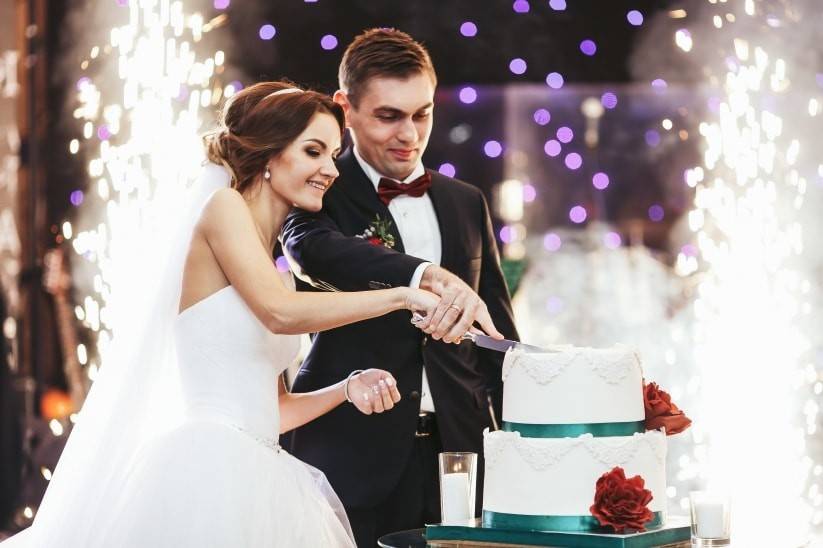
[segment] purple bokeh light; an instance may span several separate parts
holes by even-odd
[[[103,124],[103,125],[99,126],[97,130],[97,136],[101,141],[105,141],[109,139],[112,135],[107,125]]]
[[[660,134],[655,130],[648,130],[645,134],[645,139],[647,144],[652,147],[655,147],[659,145],[661,140]]]
[[[575,170],[581,167],[582,163],[582,157],[576,151],[571,153],[567,154],[564,161],[567,168],[572,169],[570,170]]]
[[[618,102],[618,99],[615,93],[611,92],[605,92],[601,97],[601,103],[605,109],[612,109],[616,107]]]
[[[721,99],[716,96],[712,96],[707,99],[707,106],[711,112],[716,114],[719,113],[720,103],[721,105]]]
[[[643,16],[641,12],[637,10],[630,10],[626,16],[629,23],[634,26],[641,26],[644,20]]]
[[[336,48],[338,44],[338,40],[337,37],[331,34],[327,34],[321,38],[321,47],[325,50],[332,50]]]
[[[551,118],[551,113],[546,109],[542,108],[535,111],[533,116],[534,120],[537,124],[542,126],[546,125],[550,122]]]
[[[475,89],[471,87],[467,86],[460,89],[459,94],[459,98],[462,103],[467,104],[471,104],[475,102],[477,98],[477,93]]]
[[[284,273],[289,271],[289,265],[287,260],[283,255],[276,257],[275,264],[276,267],[279,272]]]
[[[77,80],[76,87],[79,92],[81,90],[92,81],[90,78],[84,76]]]
[[[569,217],[572,222],[579,224],[584,222],[587,217],[587,211],[583,206],[577,205],[570,209],[569,213]]]
[[[84,199],[84,193],[80,190],[75,190],[70,193],[70,200],[71,204],[75,206],[79,206],[83,203]]]
[[[565,10],[567,6],[566,4],[566,0],[550,0],[549,5],[553,10],[558,11],[563,11]]]
[[[527,68],[526,61],[521,58],[515,58],[510,61],[509,68],[511,72],[515,74],[520,75],[524,74]]]
[[[592,179],[592,183],[595,188],[599,190],[603,190],[607,188],[610,182],[609,178],[607,174],[603,172],[598,172],[593,175]]]
[[[544,151],[547,155],[551,157],[555,157],[559,155],[562,149],[561,145],[557,140],[551,139],[546,142],[544,146]]]
[[[233,90],[238,91],[244,88],[244,86],[242,82],[238,80],[233,80],[235,81],[230,82],[230,85],[235,89]]]
[[[523,198],[524,202],[529,203],[533,202],[536,198],[537,192],[535,187],[530,184],[526,184],[523,188]]]
[[[555,72],[552,72],[547,75],[546,80],[547,85],[553,89],[559,89],[563,86],[564,82],[563,76],[559,73]]]
[[[654,222],[658,222],[663,220],[664,216],[664,211],[663,207],[658,204],[655,204],[648,208],[648,218]]]
[[[657,78],[651,82],[651,86],[656,90],[659,91],[663,91],[667,88],[668,84],[665,80],[661,78]]]
[[[263,40],[271,40],[276,34],[276,30],[274,26],[270,24],[266,24],[261,26],[259,32],[259,37]]]
[[[470,21],[462,22],[460,29],[460,33],[465,37],[473,37],[477,35],[478,30],[476,24]]]
[[[595,55],[597,48],[596,43],[590,39],[586,39],[581,42],[579,47],[582,53],[588,56],[592,56]]]
[[[500,240],[505,243],[511,243],[514,239],[515,233],[509,225],[504,225],[501,229],[499,233]]]
[[[551,251],[556,251],[560,249],[562,245],[562,240],[557,234],[553,233],[547,233],[544,237],[543,241],[543,245],[546,250]]]
[[[616,249],[620,247],[622,240],[619,234],[615,232],[607,232],[604,236],[603,240],[606,247],[610,249]]]
[[[488,157],[492,158],[496,158],[500,156],[502,152],[503,148],[499,142],[494,140],[490,140],[485,143],[484,148],[484,152]]]
[[[528,0],[515,0],[513,4],[513,10],[517,13],[528,13],[530,10],[530,5]]]
[[[230,0],[214,0],[213,5],[215,9],[222,10],[228,8],[229,4],[230,4]]]
[[[454,165],[450,163],[442,163],[438,169],[439,173],[440,173],[449,177],[454,177],[456,173],[456,169]]]
[[[698,253],[698,250],[696,246],[692,244],[684,244],[681,248],[681,253],[688,257],[697,257]]]
[[[574,136],[573,131],[568,127],[564,126],[557,129],[556,133],[557,139],[562,143],[568,143],[572,141]]]

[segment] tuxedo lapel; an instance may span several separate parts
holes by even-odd
[[[459,246],[458,237],[458,231],[456,226],[460,206],[454,199],[448,187],[448,181],[443,179],[430,170],[426,170],[432,175],[432,183],[428,191],[431,200],[437,217],[441,239],[441,258],[440,265],[447,270],[455,271],[455,262],[458,257],[457,251]]]
[[[372,183],[363,171],[353,153],[350,146],[339,158],[336,165],[340,173],[338,180],[335,184],[354,201],[370,213],[366,222],[370,224],[375,218],[375,214],[384,219],[390,219],[390,231],[395,240],[394,250],[404,254],[404,246],[394,219],[386,205],[379,199]]]

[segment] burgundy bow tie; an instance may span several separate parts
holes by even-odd
[[[431,185],[431,176],[427,173],[425,173],[413,181],[405,184],[384,177],[380,179],[378,187],[378,197],[384,204],[388,206],[392,199],[402,194],[406,194],[415,197],[421,197]]]

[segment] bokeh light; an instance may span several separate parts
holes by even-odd
[[[637,10],[630,10],[627,14],[627,19],[630,24],[634,26],[639,26],[643,24],[644,18],[641,12]]]
[[[549,87],[553,89],[561,89],[564,83],[564,77],[559,73],[555,72],[550,72],[546,78],[546,82]]]
[[[525,74],[527,67],[526,61],[521,58],[515,58],[510,61],[509,66],[510,71],[515,74],[520,75]]]
[[[573,222],[577,224],[583,223],[587,217],[587,211],[583,206],[577,205],[570,209],[569,214],[569,219]]]
[[[440,173],[449,177],[454,177],[456,174],[456,169],[454,165],[450,163],[442,163],[438,169],[439,173]]]
[[[590,39],[586,39],[580,42],[580,51],[586,55],[591,56],[595,55],[597,48],[596,43]]]
[[[263,40],[271,40],[276,34],[276,30],[274,26],[270,24],[266,24],[261,26],[259,32],[259,37]]]
[[[515,0],[513,3],[513,10],[517,13],[528,13],[530,10],[530,5],[528,0]]]
[[[321,38],[321,47],[325,50],[332,50],[336,48],[338,44],[338,40],[337,37],[331,34],[327,34]]]
[[[562,240],[556,233],[550,232],[545,235],[543,239],[543,245],[546,250],[551,251],[556,251],[560,249],[562,245]]]
[[[566,167],[572,170],[576,170],[582,166],[582,159],[581,155],[575,152],[567,154],[564,160]]]
[[[566,126],[558,128],[556,133],[557,139],[562,143],[568,143],[572,141],[574,136],[573,130]]]
[[[655,222],[663,221],[664,215],[664,211],[663,207],[658,204],[653,204],[655,205],[650,206],[648,210],[648,215],[649,219]]]
[[[553,10],[558,11],[563,11],[567,8],[566,0],[550,0],[549,5]]]
[[[656,147],[660,144],[661,140],[660,134],[655,130],[649,130],[645,132],[644,138],[647,144],[652,147]]]
[[[460,29],[460,33],[465,37],[473,37],[477,35],[478,30],[476,24],[470,21],[462,22]]]
[[[542,108],[535,111],[533,117],[534,121],[539,125],[547,125],[551,119],[551,114],[546,108]]]
[[[593,175],[592,179],[592,183],[595,188],[599,190],[603,190],[607,188],[610,182],[609,178],[607,174],[602,172],[598,172]]]
[[[615,249],[619,248],[622,242],[621,236],[617,232],[610,231],[605,234],[603,238],[604,244],[607,248],[611,249]]]
[[[605,109],[612,109],[616,107],[618,102],[618,99],[615,93],[611,92],[605,92],[601,97],[601,103]]]
[[[471,104],[475,102],[477,98],[477,94],[476,90],[472,87],[467,86],[460,89],[459,94],[459,98],[462,103],[467,104]]]
[[[562,149],[561,145],[558,140],[551,139],[546,142],[544,146],[544,151],[547,155],[551,157],[555,157],[559,155]]]
[[[499,157],[502,153],[503,147],[499,142],[494,140],[490,140],[485,143],[484,148],[484,152],[487,156],[491,158],[495,158]]]

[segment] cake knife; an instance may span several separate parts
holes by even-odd
[[[552,352],[551,350],[507,339],[496,339],[487,335],[470,332],[468,332],[462,336],[462,340],[469,340],[479,347],[502,352],[505,352],[512,348],[526,351],[543,353]],[[416,324],[423,320],[425,317],[417,312],[414,312],[411,322]]]

